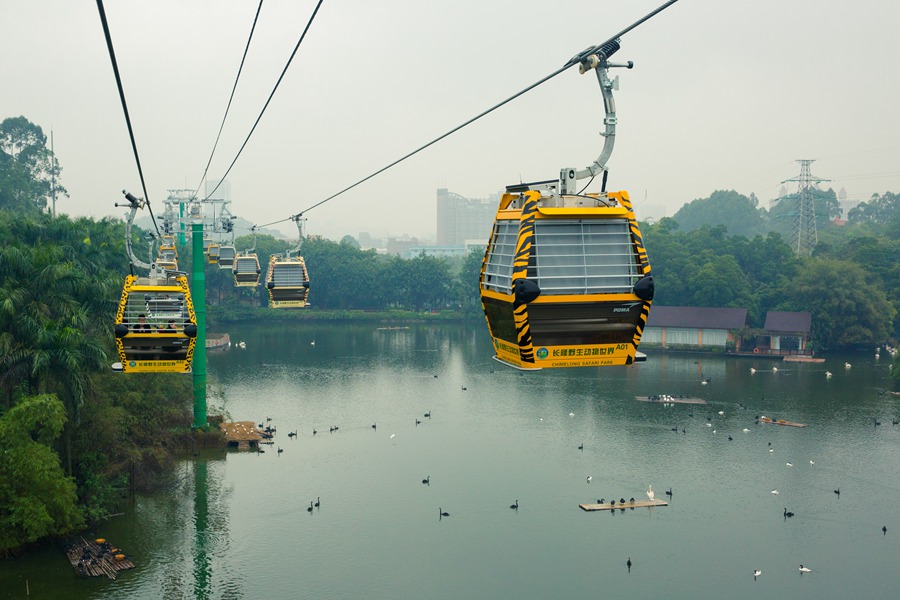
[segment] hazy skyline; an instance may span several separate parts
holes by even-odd
[[[816,159],[811,171],[858,201],[886,191],[900,191],[900,143],[893,139],[900,86],[894,73],[899,5],[872,0],[851,3],[799,0],[736,2],[682,0],[627,35],[615,60],[636,62],[633,70],[619,69],[617,144],[610,161],[609,188],[630,190],[639,218],[673,214],[682,204],[724,188],[757,195],[765,207],[784,181],[799,174],[797,159]],[[610,0],[605,2],[482,0],[434,0],[418,3],[325,0],[280,88],[231,174],[232,213],[259,225],[279,220],[308,208],[552,72],[585,47],[599,43],[658,6],[663,0]],[[436,188],[443,187],[468,197],[485,198],[511,183],[556,178],[561,167],[584,167],[600,154],[603,105],[595,76],[573,68],[401,164],[308,213],[306,232],[336,238],[348,234],[435,236]],[[134,3],[108,0],[105,5],[152,206],[159,215],[168,189],[198,187],[228,99],[258,2],[246,1]],[[58,212],[99,217],[124,213],[113,206],[124,188],[140,196],[141,188],[95,2],[11,0],[0,9],[6,28],[0,118],[22,115],[54,135],[63,183],[72,196],[57,203]],[[264,3],[231,111],[208,178],[220,178],[249,131],[315,7],[314,0],[270,0]],[[277,228],[292,233],[289,222]]]

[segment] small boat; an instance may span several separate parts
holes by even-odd
[[[807,427],[807,424],[793,422],[782,419],[774,419],[767,417],[760,417],[759,422],[779,425],[795,427]]]

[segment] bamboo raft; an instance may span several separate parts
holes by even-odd
[[[807,424],[792,422],[781,419],[774,419],[767,417],[761,417],[757,420],[762,423],[766,423],[787,426],[803,428],[803,427],[807,427]]]
[[[707,402],[701,398],[691,397],[656,396],[635,396],[635,400],[641,402],[647,402],[665,404],[694,404],[696,405],[707,404]]]
[[[611,510],[644,507],[667,506],[669,502],[657,499],[651,500],[643,500],[627,501],[624,503],[616,502],[615,505],[608,503],[598,504],[600,503],[589,503],[579,504],[579,507],[585,511],[592,511]]]
[[[115,581],[118,571],[135,568],[134,562],[120,550],[111,546],[108,542],[103,541],[100,543],[80,537],[67,539],[64,545],[66,556],[78,575],[83,576],[106,576]]]

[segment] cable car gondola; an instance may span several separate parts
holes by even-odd
[[[175,236],[172,234],[164,234],[161,236],[160,249],[160,256],[163,256],[167,258],[177,259],[177,250],[175,242]],[[171,256],[167,255],[171,254]]]
[[[253,287],[258,286],[261,272],[259,260],[255,251],[256,243],[256,229],[254,226],[252,230],[254,235],[253,244],[250,248],[239,254],[235,259],[232,271],[233,273],[236,287]]]
[[[219,247],[217,261],[220,269],[231,269],[234,265],[236,253],[235,247],[232,245],[224,245]]]
[[[217,264],[220,247],[218,243],[211,243],[207,249],[207,257],[209,264]]]
[[[160,372],[189,373],[197,335],[197,322],[186,274],[178,271],[167,271],[157,263],[147,264],[134,257],[131,246],[131,226],[137,209],[144,203],[130,194],[125,194],[131,206],[126,228],[126,249],[133,266],[150,270],[146,277],[139,277],[133,274],[126,276],[115,319],[115,341],[120,363],[120,368],[124,373],[145,372]]]
[[[274,308],[302,308],[307,306],[309,291],[309,277],[305,262],[299,251],[302,241],[302,228],[300,216],[295,216],[294,220],[298,227],[299,239],[296,247],[281,255],[271,255],[266,280],[266,285],[270,298],[269,307]]]
[[[582,60],[582,73],[595,68],[604,100],[606,130],[604,147],[598,159],[584,170],[562,169],[559,179],[508,186],[499,206],[480,274],[481,299],[496,354],[495,359],[520,369],[530,370],[553,367],[626,365],[646,358],[636,351],[648,317],[654,290],[649,261],[627,191],[606,192],[607,162],[614,143],[616,119],[612,90],[614,85],[607,75],[608,67],[633,66],[607,63],[607,58],[620,47],[614,41]],[[603,172],[602,192],[586,194],[576,188],[578,180],[594,177]]]

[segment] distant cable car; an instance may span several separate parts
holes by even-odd
[[[218,254],[218,264],[220,269],[231,269],[234,265],[236,253],[235,247],[232,245],[224,245],[219,247]]]
[[[163,234],[161,238],[160,247],[160,256],[177,259],[177,250],[175,242],[175,238],[173,234]],[[171,253],[171,257],[167,255]]]
[[[118,367],[126,373],[156,372],[190,373],[197,333],[197,322],[186,274],[182,272],[166,270],[158,264],[147,264],[134,257],[131,246],[131,227],[137,208],[143,207],[143,201],[127,193],[131,208],[126,227],[126,249],[133,266],[150,270],[146,278],[133,275],[126,276],[115,320],[115,342],[120,362]]]
[[[158,268],[168,271],[177,271],[178,267],[177,260],[173,259],[166,259],[161,256],[161,257],[157,259],[156,264]]]
[[[218,264],[218,257],[220,248],[219,244],[215,243],[211,243],[207,249],[207,256],[209,264]]]
[[[253,245],[245,251],[240,253],[235,259],[232,271],[233,273],[236,287],[254,287],[259,285],[261,271],[258,257],[255,251],[256,241],[256,227],[253,227]]]
[[[307,306],[309,291],[309,277],[305,262],[299,251],[302,241],[302,218],[298,215],[293,218],[298,227],[299,237],[297,245],[283,255],[271,255],[266,280],[266,285],[270,298],[269,307],[274,308],[301,308]]]
[[[606,164],[614,145],[616,118],[612,91],[614,84],[607,76],[607,68],[633,65],[608,63],[606,59],[620,47],[615,41],[582,60],[582,73],[595,68],[603,95],[606,114],[605,145],[598,159],[584,170],[561,169],[560,179],[509,186],[500,203],[480,274],[481,299],[497,360],[524,370],[559,367],[627,365],[646,358],[636,350],[650,311],[654,290],[649,261],[627,191],[606,193]],[[603,173],[602,192],[586,194],[576,188],[577,181]]]

